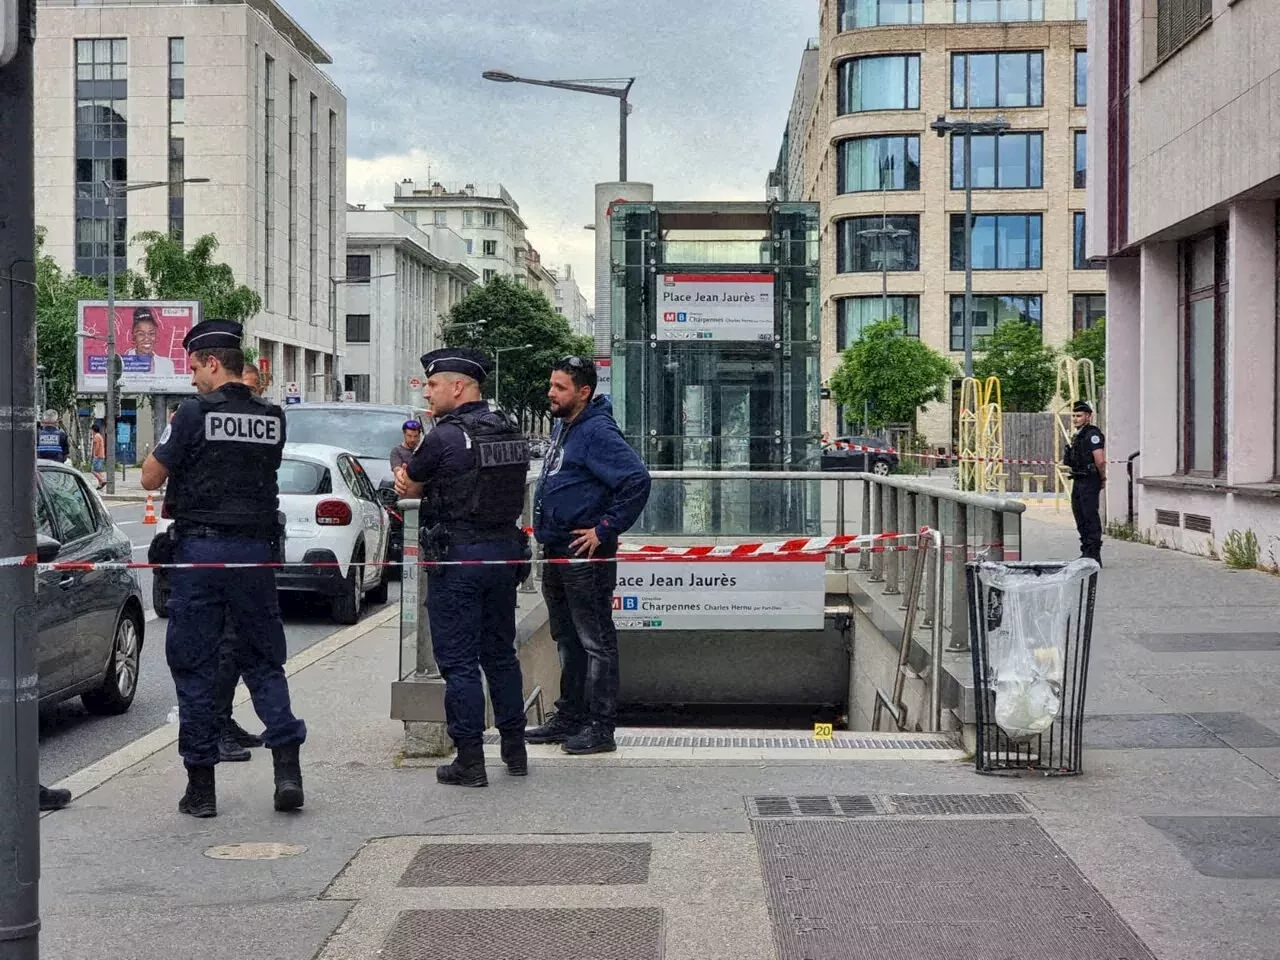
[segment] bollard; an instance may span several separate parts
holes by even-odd
[[[866,536],[871,530],[871,512],[872,482],[865,479],[862,483],[861,519],[859,534]],[[871,570],[871,555],[865,551],[859,553],[858,568],[861,572]]]
[[[953,652],[960,652],[969,650],[969,628],[966,565],[968,553],[967,507],[963,503],[956,503],[951,558],[953,580],[951,614],[951,640],[947,650]]]
[[[894,596],[900,593],[901,554],[898,548],[904,544],[901,539],[891,539],[884,544],[887,551],[884,555],[885,559],[886,585],[883,595]],[[886,499],[887,508],[885,517],[886,531],[893,534],[898,534],[902,532],[899,526],[901,491],[895,487],[882,487],[882,492]]]
[[[885,531],[885,496],[886,488],[878,484],[872,484],[872,489],[874,493],[874,500],[872,508],[872,524],[870,532],[874,535],[879,535]],[[884,571],[884,553],[874,552],[871,555],[871,573],[868,578],[868,582],[883,582],[885,578]],[[878,543],[870,546],[878,546]]]

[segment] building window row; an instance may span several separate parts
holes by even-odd
[[[1037,330],[1042,330],[1042,298],[1038,295],[973,295],[972,300],[973,349],[984,350],[986,342],[998,325],[1007,322],[1020,322],[1031,323]],[[950,349],[957,352],[964,350],[965,314],[965,295],[952,295],[950,299],[951,330],[950,337]]]
[[[845,114],[882,110],[915,110],[920,108],[920,56],[915,54],[852,58],[840,63],[838,69],[838,113]]]
[[[842,31],[869,27],[917,24],[924,22],[924,9],[926,0],[838,0],[838,29]],[[1043,22],[1045,15],[1045,0],[950,0],[952,23]],[[1087,19],[1088,0],[1074,0],[1074,17],[1079,20]],[[948,0],[929,0],[930,5],[944,3]]]
[[[837,162],[838,192],[842,194],[872,191],[914,191],[920,189],[920,139],[917,135],[868,137],[845,140],[837,144]]]
[[[1163,58],[1170,54],[1199,30],[1201,26],[1213,18],[1212,0],[1157,0],[1156,7],[1157,58]]]
[[[290,318],[296,319],[298,311],[297,284],[298,202],[298,145],[299,125],[298,102],[298,80],[292,75],[288,75],[288,140],[287,144],[288,176],[287,281],[287,310]]]
[[[1180,380],[1182,443],[1181,469],[1186,473],[1219,476],[1224,470],[1227,457],[1227,437],[1225,359],[1225,334],[1228,286],[1227,259],[1227,228],[1224,226],[1179,243],[1180,271],[1179,304],[1181,317],[1180,344],[1181,363]]]
[[[972,158],[971,165],[974,189],[1039,189],[1043,187],[1043,134],[1039,132],[1012,132],[998,135],[977,135],[951,138],[951,187],[956,190],[965,189],[966,144],[971,143]]]
[[[346,342],[351,343],[371,343],[371,314],[346,314]]]
[[[971,264],[973,270],[1038,270],[1042,268],[1042,214],[982,214],[973,216]],[[954,271],[965,270],[965,215],[953,213],[950,224],[951,244],[950,268]]]
[[[319,310],[318,216],[319,190],[319,106],[317,97],[313,93],[309,97],[309,189],[308,193],[309,209],[309,316],[311,325],[317,325]]]
[[[169,130],[168,153],[168,234],[183,243],[185,230],[185,205],[183,180],[185,176],[185,39],[180,37],[169,38]]]
[[[108,203],[110,184],[126,182],[128,173],[127,77],[128,45],[126,38],[75,40],[76,79],[75,146],[76,197],[75,202],[76,272],[89,276],[101,276],[108,272],[108,260],[113,258],[116,271],[123,271],[127,264],[127,196],[119,193]]]
[[[275,81],[275,60],[269,56],[264,57],[264,67],[263,135],[264,181],[263,250],[264,264],[262,297],[264,309],[270,311],[273,305],[274,253],[275,153],[274,125],[275,115],[274,85]]]
[[[860,339],[865,329],[888,318],[899,320],[903,326],[903,334],[919,338],[920,332],[920,297],[916,295],[898,295],[841,297],[836,301],[837,321],[836,332],[837,350],[842,351]]]
[[[920,228],[920,215],[883,215],[845,218],[837,222],[837,273],[879,272],[910,272],[919,270]]]
[[[1086,214],[1081,211],[1073,212],[1073,269],[1079,270],[1100,269],[1105,268],[1105,260],[1091,260],[1086,253]]]
[[[1026,108],[1044,106],[1044,54],[1042,50],[995,52],[958,52],[951,55],[951,107],[957,109]],[[837,110],[840,115],[876,111],[920,109],[920,54],[906,54],[857,57],[841,61],[838,66]],[[1087,52],[1076,51],[1075,70],[1075,103],[1083,106],[1087,98]]]
[[[1042,51],[990,53],[953,53],[951,57],[952,75],[952,89],[951,104],[953,108],[1043,107],[1043,83],[1044,75]]]

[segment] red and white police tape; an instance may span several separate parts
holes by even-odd
[[[1057,465],[1058,461],[1050,460],[1015,458],[1006,458],[968,457],[957,454],[934,454],[899,450],[891,447],[877,447],[838,441],[823,441],[824,447],[858,452],[890,454],[902,457],[909,457],[927,460],[947,461],[955,463],[1003,463],[1021,465]],[[1107,460],[1107,462],[1116,464],[1127,463],[1127,459]]]

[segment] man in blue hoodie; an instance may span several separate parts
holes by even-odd
[[[591,359],[569,355],[555,363],[548,392],[551,416],[558,419],[535,495],[534,532],[546,559],[577,559],[587,562],[547,564],[543,572],[543,588],[552,633],[558,645],[561,668],[561,691],[554,714],[545,725],[525,731],[527,743],[561,743],[563,751],[575,755],[614,751],[619,677],[617,637],[612,618],[612,600],[616,585],[618,537],[636,522],[648,499],[651,481],[644,463],[620,433],[607,398],[593,396],[598,378]]]

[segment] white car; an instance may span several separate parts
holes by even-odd
[[[358,457],[338,447],[306,443],[286,443],[278,474],[279,508],[286,518],[285,553],[288,564],[324,564],[328,566],[286,566],[277,572],[277,591],[318,593],[330,598],[332,617],[342,624],[356,624],[364,599],[376,604],[386,604],[388,591],[385,562],[388,547],[390,519]]]

